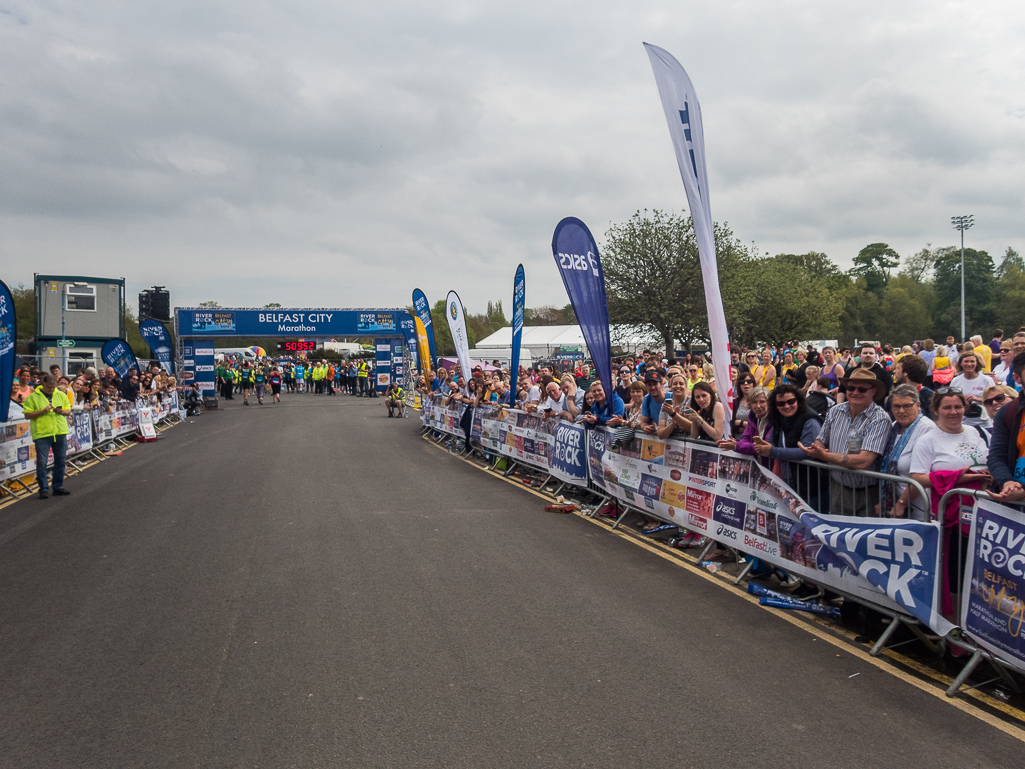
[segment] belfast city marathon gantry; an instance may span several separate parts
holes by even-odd
[[[415,331],[413,319],[404,308],[365,309],[313,308],[176,308],[174,315],[177,363],[184,379],[197,381],[205,395],[215,395],[215,340],[248,337],[315,340],[372,339],[375,345],[375,381],[377,389],[383,391],[392,380],[403,386],[415,346],[408,343]]]

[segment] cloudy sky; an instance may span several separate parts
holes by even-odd
[[[1019,2],[840,2],[825,0],[645,2],[355,2],[234,0],[158,3],[117,0],[0,0],[0,279],[31,284],[33,271],[125,277],[130,297],[151,284],[167,285],[178,307],[213,299],[225,306],[405,307],[416,284],[434,301],[454,287],[470,312],[482,311],[488,299],[502,299],[508,309],[516,263],[526,265],[528,306],[567,302],[549,248],[555,223],[569,214],[587,221],[601,244],[606,228],[642,208],[683,209],[687,203],[643,41],[662,46],[679,59],[695,83],[704,117],[713,216],[764,253],[824,251],[845,268],[866,243],[885,240],[902,254],[957,242],[950,215],[975,214],[967,243],[1002,256],[1007,246],[1025,249],[1021,222],[1025,185],[1025,7]]]

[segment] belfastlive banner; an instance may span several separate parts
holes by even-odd
[[[981,498],[976,504],[969,537],[968,558],[966,565],[962,593],[961,625],[967,635],[983,648],[1020,670],[1025,671],[1025,528],[1025,513]]]

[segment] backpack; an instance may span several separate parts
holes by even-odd
[[[934,383],[938,385],[946,385],[950,383],[954,377],[955,373],[953,366],[948,366],[934,370],[932,377]]]

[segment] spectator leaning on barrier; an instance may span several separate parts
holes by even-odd
[[[42,383],[23,402],[24,417],[30,420],[32,438],[36,453],[36,472],[40,499],[48,498],[48,487],[47,466],[51,448],[54,456],[53,477],[53,494],[57,496],[71,494],[63,487],[66,464],[68,424],[66,418],[71,412],[71,404],[67,396],[56,388],[56,379],[49,374],[42,377]]]
[[[585,416],[584,421],[587,426],[604,425],[614,416],[623,417],[625,413],[625,406],[621,398],[613,392],[610,400],[606,395],[604,388],[600,380],[596,380],[591,386],[590,390],[594,399],[589,412]]]
[[[1020,393],[1017,398],[1003,406],[994,417],[988,457],[988,469],[992,475],[995,488],[1005,495],[1008,501],[1019,501],[1025,498],[1025,432],[1022,428],[1025,414],[1025,393]],[[1014,381],[1020,385],[1025,371],[1025,352],[1017,353],[1012,362],[1012,374]]]
[[[719,448],[736,451],[751,456],[757,456],[754,441],[756,437],[769,441],[771,434],[771,426],[768,420],[768,401],[769,389],[762,387],[754,387],[747,396],[747,404],[750,411],[744,430],[740,437],[736,439],[729,437],[721,439],[717,444]],[[764,457],[759,460],[763,466],[770,467],[771,461]]]
[[[806,459],[804,451],[800,447],[800,443],[813,444],[821,429],[822,421],[818,414],[807,406],[803,392],[793,384],[782,384],[770,393],[768,400],[768,420],[771,427],[770,441],[754,436],[753,443],[758,455],[772,460],[772,469],[818,512],[822,506],[820,495],[822,490],[818,470],[806,468],[802,473],[801,468],[790,463]]]
[[[912,383],[899,383],[894,386],[890,396],[890,406],[894,417],[880,469],[884,473],[909,477],[914,448],[920,440],[927,439],[936,429],[934,423],[924,415],[920,395],[929,388],[918,389]],[[910,509],[913,513],[912,517],[923,521],[928,518],[929,500],[922,499],[914,486],[885,481],[881,485],[879,515],[908,518]]]
[[[641,416],[641,424],[644,432],[655,436],[663,404],[667,398],[663,388],[663,378],[655,371],[646,371],[644,382],[648,392],[643,401]]]
[[[718,400],[712,385],[706,382],[700,382],[691,387],[691,412],[685,410],[683,421],[689,424],[691,438],[712,441],[722,440],[724,436],[725,414],[724,407]]]
[[[561,417],[569,421],[574,421],[581,412],[584,402],[585,390],[577,386],[576,381],[572,374],[566,372],[561,379],[561,387],[564,398],[564,407],[561,413]]]
[[[891,423],[886,413],[877,402],[885,398],[886,386],[871,370],[859,368],[841,381],[847,392],[848,400],[829,410],[818,438],[811,446],[799,445],[810,459],[837,465],[844,469],[830,472],[830,514],[869,515],[878,503],[879,487],[875,480],[850,471],[874,469],[885,449]]]

